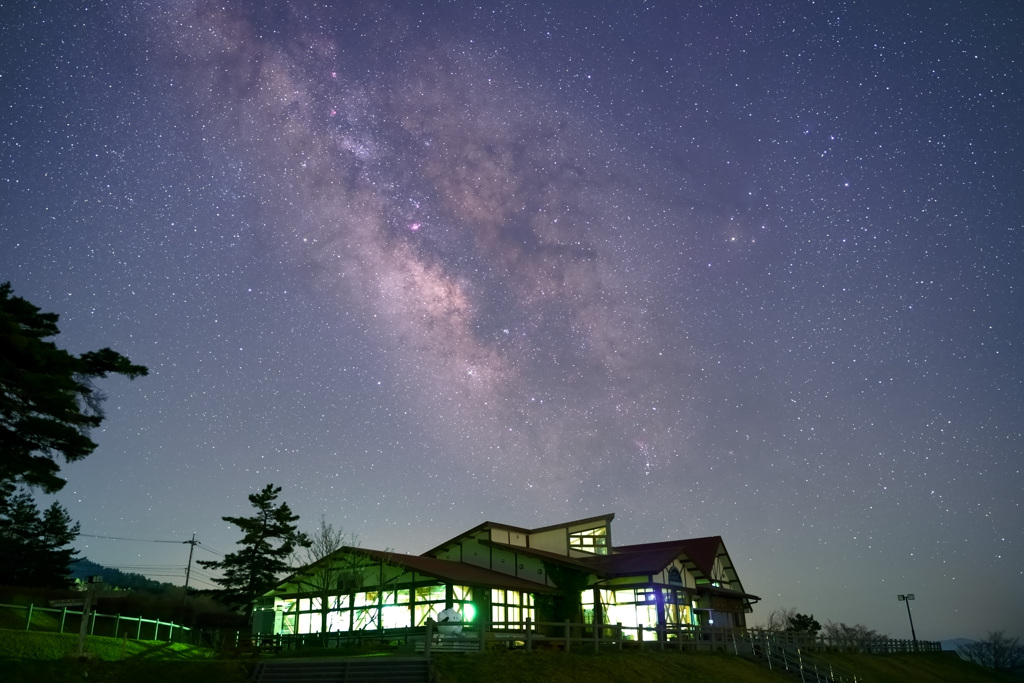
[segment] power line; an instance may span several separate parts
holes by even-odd
[[[124,541],[141,542],[164,543],[188,543],[188,541],[170,540],[164,540],[142,539],[119,537],[115,537],[80,533],[77,535],[80,537],[96,538],[100,539]]]
[[[206,545],[199,546],[199,550],[204,550],[211,553],[221,557],[225,557],[225,554],[221,552],[215,550]],[[186,540],[185,543],[189,543]]]

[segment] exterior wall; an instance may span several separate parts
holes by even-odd
[[[527,546],[528,535],[524,533],[496,527],[490,529],[490,540],[506,544],[523,547]]]
[[[541,583],[547,584],[546,576],[543,565],[543,561],[532,556],[519,554],[517,556],[516,575],[521,578]]]
[[[491,547],[483,545],[477,537],[470,537],[465,539],[461,543],[461,556],[460,561],[480,567],[491,568]]]
[[[512,575],[516,575],[517,564],[516,559],[516,552],[502,548],[488,548],[491,552],[491,556],[490,569],[506,574]]]
[[[676,560],[661,571],[653,576],[652,578],[655,583],[666,585],[672,585],[669,574],[671,569],[675,568],[679,573],[683,588],[696,588],[696,580],[692,573],[686,570],[682,562]]]
[[[727,588],[729,587],[729,579],[719,558],[716,557],[713,567],[712,574],[712,581],[716,582],[721,586]]]
[[[542,560],[527,554],[521,554],[512,549],[485,545],[481,540],[493,540],[503,543],[508,543],[503,539],[508,538],[522,546],[526,546],[526,537],[513,531],[491,529],[476,535],[462,539],[459,545],[453,546],[435,554],[436,558],[454,561],[459,561],[547,585],[547,582]]]
[[[458,545],[446,549],[435,554],[434,557],[441,559],[458,562],[462,561],[462,545]]]
[[[529,535],[529,545],[532,549],[536,549],[561,555],[569,555],[568,542],[568,531],[564,528],[559,528]]]

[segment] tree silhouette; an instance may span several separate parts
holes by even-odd
[[[986,639],[969,644],[960,646],[957,651],[963,657],[983,666],[1001,671],[1010,671],[1024,664],[1024,644],[1021,644],[1019,638],[1006,636],[1003,631],[988,632]]]
[[[0,285],[0,499],[12,495],[18,483],[40,488],[49,493],[59,491],[66,482],[58,476],[60,457],[66,462],[77,461],[89,455],[98,445],[88,437],[89,430],[100,425],[104,417],[101,407],[104,396],[94,385],[94,381],[111,373],[124,375],[130,379],[148,374],[148,370],[109,348],[87,352],[77,356],[59,348],[47,339],[59,334],[57,314],[44,312],[24,299],[13,295],[10,282]]]
[[[811,615],[807,615],[795,613],[789,617],[789,623],[785,630],[789,632],[805,633],[815,637],[822,628],[821,624]]]
[[[71,564],[76,554],[75,550],[67,547],[77,536],[80,528],[61,505],[54,501],[41,515],[31,495],[26,490],[20,490],[0,499],[0,556],[3,560],[0,564],[0,585],[62,588],[71,585]]]
[[[224,587],[221,596],[226,603],[243,611],[247,618],[251,617],[254,599],[271,588],[283,573],[290,569],[288,559],[298,547],[307,547],[310,542],[307,536],[297,530],[298,515],[293,514],[286,502],[276,503],[282,488],[269,484],[258,493],[249,495],[249,501],[257,511],[252,517],[221,517],[225,521],[237,525],[243,532],[243,538],[237,543],[241,548],[218,561],[199,561],[200,566],[221,571],[222,576],[212,580]]]

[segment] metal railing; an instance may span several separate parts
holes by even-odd
[[[279,650],[293,650],[309,646],[332,648],[373,645],[408,646],[428,654],[432,651],[480,652],[498,648],[571,651],[613,649],[631,649],[693,651],[722,651],[737,655],[750,655],[762,658],[769,667],[795,671],[804,675],[806,681],[831,681],[852,683],[862,679],[821,659],[815,653],[840,652],[887,653],[940,651],[940,643],[917,641],[915,650],[913,642],[888,639],[872,639],[862,642],[843,642],[801,634],[769,632],[755,629],[690,625],[669,625],[660,627],[564,622],[538,622],[527,619],[513,622],[459,623],[456,628],[431,621],[420,627],[302,634],[254,635],[266,647]]]
[[[784,639],[777,639],[771,634],[760,632],[749,632],[743,636],[745,643],[749,645],[751,654],[764,660],[769,669],[780,669],[799,676],[803,683],[857,683],[864,680],[854,673],[836,666],[800,648],[789,643]]]
[[[563,622],[538,622],[528,619],[521,621],[476,623],[459,623],[456,628],[430,621],[423,627],[379,629],[322,633],[236,636],[236,642],[260,642],[265,649],[294,650],[305,647],[338,648],[379,644],[406,645],[411,644],[422,650],[477,652],[495,648],[518,648],[530,651],[537,649],[571,651],[583,648],[596,651],[603,649],[726,650],[735,654],[751,649],[743,644],[742,629],[686,625],[662,627]]]
[[[87,635],[93,635],[143,640],[173,642],[182,641],[192,630],[188,627],[158,619],[105,614],[90,610],[88,614],[88,624]],[[0,604],[0,609],[25,610],[25,623],[24,630],[64,633],[80,633],[83,612],[66,607],[58,608],[41,607],[33,604],[25,605]],[[54,615],[50,618],[37,618],[48,613]]]
[[[806,633],[770,631],[759,629],[745,629],[746,633],[771,638],[776,642],[806,651],[823,652],[836,652],[874,654],[888,654],[922,652],[942,652],[941,642],[933,641],[915,641],[907,639],[894,639],[886,637],[864,636],[831,637],[826,635],[814,635]]]

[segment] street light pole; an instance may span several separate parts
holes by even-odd
[[[917,649],[917,644],[916,633],[914,629],[910,606],[910,601],[914,600],[915,598],[914,594],[898,595],[898,600],[907,602],[906,603],[912,634],[915,652]]]

